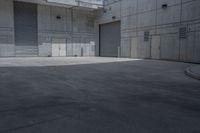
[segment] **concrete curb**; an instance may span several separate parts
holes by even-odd
[[[190,67],[185,70],[185,74],[188,76],[198,80],[200,80],[200,66],[193,66],[195,67]]]

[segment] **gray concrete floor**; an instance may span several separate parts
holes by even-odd
[[[0,67],[14,67],[18,66],[23,67],[32,66],[60,66],[73,65],[88,64],[105,63],[115,62],[132,61],[140,60],[138,59],[120,58],[111,58],[93,57],[26,57],[15,57],[13,58],[0,58]]]
[[[185,76],[184,71],[186,68],[192,66],[192,64],[162,61],[146,60],[128,60],[114,61],[117,58],[109,59],[113,61],[99,62],[95,63],[88,58],[86,59],[82,58],[81,61],[89,63],[83,64],[79,63],[63,66],[64,64],[60,66],[40,66],[36,65],[30,66],[23,65],[19,66],[10,65],[7,66],[0,64],[0,133],[200,133],[200,81]],[[51,62],[56,64],[52,58]],[[65,57],[61,60],[67,60]],[[95,59],[100,61],[100,58]],[[35,63],[30,59],[34,65]]]
[[[189,76],[195,79],[200,80],[200,65],[197,65],[190,67],[186,69],[185,73]]]

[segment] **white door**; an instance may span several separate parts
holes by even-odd
[[[60,41],[59,49],[61,50],[59,51],[60,53],[59,52],[60,55],[61,56],[66,56],[66,40],[64,38],[61,43]]]
[[[66,39],[52,39],[52,55],[53,57],[58,56],[66,56]]]
[[[138,56],[138,38],[132,38],[131,41],[131,57],[133,58],[137,58]]]
[[[59,44],[57,43],[52,43],[52,55],[53,57],[58,56],[59,56]]]

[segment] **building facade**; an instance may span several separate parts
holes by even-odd
[[[21,56],[95,56],[118,57],[159,59],[191,62],[200,63],[200,0],[103,0],[84,0],[80,1],[70,0],[13,0],[0,0],[0,57]]]
[[[200,0],[106,0],[105,3],[104,11],[100,13],[100,16],[98,20],[98,24],[109,23],[115,21],[121,21],[121,44],[120,42],[121,53],[120,53],[122,57],[140,58],[144,58],[159,59],[181,61],[192,62],[196,62],[200,63]]]
[[[73,5],[59,4],[51,2],[36,1],[30,0],[19,1],[9,0],[0,0],[0,57],[17,56],[95,56],[95,40],[94,40],[96,32],[94,27],[96,14],[92,11],[95,9],[89,9],[82,7],[77,7],[76,3],[68,3]]]

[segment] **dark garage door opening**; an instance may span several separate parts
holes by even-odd
[[[109,23],[100,25],[100,53],[99,51],[100,55],[100,56],[105,57],[117,57],[118,55],[118,48],[120,45],[120,21],[116,21],[118,22]]]
[[[16,52],[16,56],[26,56],[33,55],[37,56],[38,41],[37,26],[37,6],[36,4],[21,2],[14,1],[14,14],[15,32],[15,38]]]

